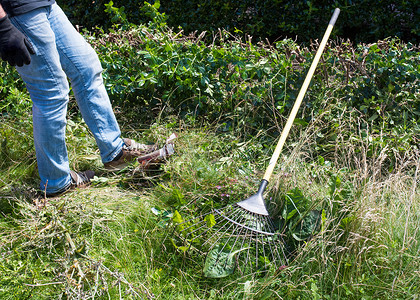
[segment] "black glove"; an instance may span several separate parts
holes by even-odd
[[[9,62],[10,65],[14,66],[16,65],[20,67],[24,64],[30,64],[31,61],[30,54],[36,54],[32,46],[25,36],[13,25],[7,16],[4,16],[0,21],[0,56],[2,60]]]

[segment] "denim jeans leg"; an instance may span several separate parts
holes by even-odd
[[[65,138],[66,115],[69,89],[67,77],[70,79],[74,93],[83,117],[93,134],[97,143],[104,163],[112,160],[120,151],[123,143],[120,134],[120,130],[111,106],[102,78],[102,68],[98,57],[93,49],[75,29],[57,4],[39,9],[12,18],[12,22],[26,35],[35,48],[36,54],[31,57],[31,64],[17,68],[29,91],[33,104],[34,136],[39,173],[41,178],[41,189],[45,189],[50,194],[58,191],[70,184],[69,166]]]
[[[70,172],[65,138],[66,118],[69,88],[68,82],[65,74],[61,67],[59,54],[56,47],[55,36],[49,24],[48,17],[49,9],[43,8],[11,18],[12,22],[26,35],[34,47],[36,54],[31,56],[31,63],[22,67],[16,67],[26,85],[32,99],[33,127],[34,141],[39,173],[41,181],[41,189],[50,194],[61,190],[70,184]]]
[[[50,16],[51,27],[56,37],[57,48],[60,54],[60,58],[61,64],[67,76],[69,77],[73,91],[83,118],[94,136],[104,163],[111,161],[121,150],[123,142],[120,136],[120,129],[112,109],[111,103],[104,85],[102,75],[103,70],[97,54],[94,50],[76,30],[67,18],[59,6],[54,3]]]

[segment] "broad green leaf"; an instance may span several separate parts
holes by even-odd
[[[341,180],[339,176],[335,174],[331,176],[329,186],[329,192],[331,197],[333,196],[337,188],[339,188],[341,184]]]
[[[288,220],[290,220],[296,213],[300,216],[301,215],[300,211],[305,211],[305,208],[309,205],[310,201],[304,197],[303,193],[302,192],[299,188],[295,188],[289,191],[288,191],[285,197],[285,203],[283,208],[282,215],[283,219]]]
[[[354,216],[348,216],[350,217],[343,218],[340,223],[340,227],[344,229],[353,221],[357,218]]]
[[[321,212],[317,210],[311,210],[294,228],[292,234],[293,238],[298,241],[302,241],[306,240],[312,236],[319,228],[321,221]]]
[[[297,213],[297,210],[295,209],[293,210],[287,214],[286,218],[284,219],[289,220]]]
[[[248,248],[239,249],[235,251],[231,252],[223,248],[223,245],[216,245],[212,250],[208,252],[203,270],[204,276],[211,278],[222,278],[231,275],[234,271],[235,267],[235,263],[234,256],[238,253]]]
[[[298,125],[307,126],[308,124],[308,122],[303,119],[297,118],[296,117],[293,123]]]

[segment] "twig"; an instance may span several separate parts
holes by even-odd
[[[66,239],[69,244],[71,248],[71,253],[74,254],[77,250],[75,245],[70,235],[65,227],[61,222],[60,220],[57,220],[57,224],[65,231],[65,235]],[[77,259],[75,259],[75,264],[78,270],[79,276],[80,276],[80,280],[85,277],[85,275]]]
[[[47,283],[31,284],[23,283],[23,285],[33,287],[38,287],[43,286],[54,285],[63,284],[66,282],[50,282],[52,283]]]

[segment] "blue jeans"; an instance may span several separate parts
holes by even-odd
[[[75,29],[57,4],[31,11],[22,15],[14,16],[11,20],[18,29],[25,34],[34,47],[36,54],[31,56],[31,64],[16,68],[26,85],[32,99],[33,129],[35,147],[39,173],[41,181],[41,189],[49,193],[55,193],[69,186],[71,181],[69,164],[65,138],[67,106],[69,98],[69,80],[83,118],[93,134],[101,154],[101,159],[105,163],[114,159],[121,150],[123,142],[120,136],[120,130],[112,109],[111,104],[102,79],[102,68],[97,55],[93,49]]]

